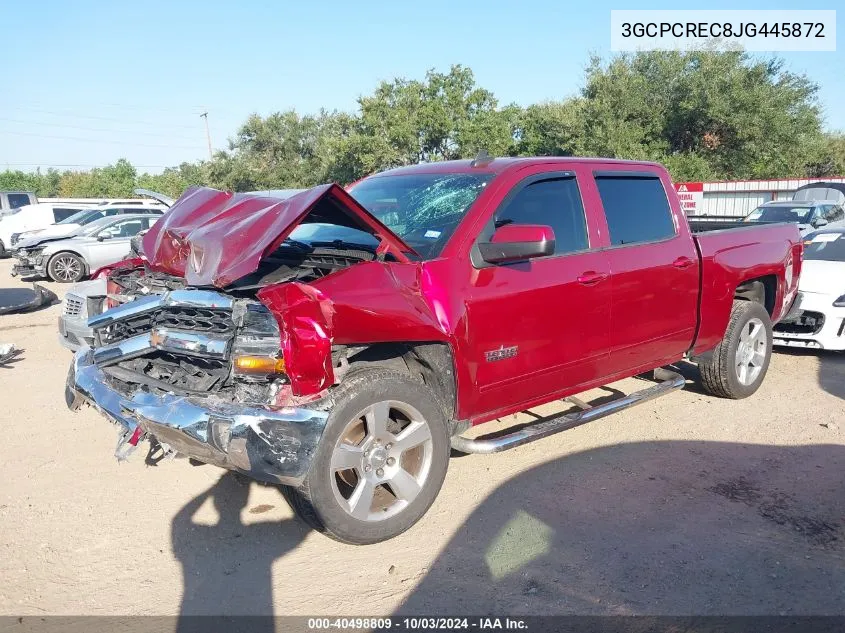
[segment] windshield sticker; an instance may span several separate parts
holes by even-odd
[[[427,230],[424,235],[425,238],[435,239],[440,237],[441,233],[441,231],[433,230]]]
[[[837,240],[843,234],[837,233],[823,233],[813,237],[811,242],[815,243],[820,242],[832,242]]]

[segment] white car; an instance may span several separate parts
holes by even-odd
[[[797,224],[802,236],[822,227],[840,227],[845,226],[845,209],[834,200],[791,201],[767,202],[759,206],[744,218],[742,222],[762,222],[766,223],[785,222]]]
[[[80,203],[69,204],[53,203],[37,203],[23,206],[6,215],[0,217],[0,258],[10,253],[22,234],[61,222],[85,209],[91,208],[95,204],[87,205]]]
[[[110,203],[97,205],[79,212],[56,223],[12,235],[11,240],[12,249],[31,247],[33,240],[43,240],[48,238],[67,237],[75,234],[84,226],[103,217],[131,214],[142,214],[161,215],[166,211],[166,207],[160,204],[147,201],[134,201],[136,202]]]
[[[130,253],[132,237],[148,229],[157,221],[159,216],[147,214],[135,214],[102,218],[88,224],[78,235],[68,238],[48,241],[35,247],[18,249],[14,256],[20,261],[13,269],[12,274],[23,276],[49,276],[52,280],[63,283],[76,283],[99,268],[120,261]]]
[[[100,314],[103,310],[107,292],[107,280],[102,278],[79,282],[70,288],[62,301],[61,312],[59,319],[59,341],[63,346],[75,351],[84,346],[91,346],[93,341],[93,329],[87,325],[88,317]]]
[[[845,227],[822,229],[809,234],[805,237],[803,261],[799,284],[798,304],[787,317],[773,328],[774,345],[835,350],[845,350]]]

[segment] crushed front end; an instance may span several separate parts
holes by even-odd
[[[325,411],[278,404],[280,392],[288,386],[279,327],[272,313],[261,302],[204,289],[171,289],[159,287],[156,292],[135,298],[88,320],[94,335],[94,346],[77,353],[68,375],[66,401],[72,410],[87,402],[121,427],[118,457],[146,437],[165,454],[176,453],[245,474],[266,482],[295,485],[303,480],[327,420]]]

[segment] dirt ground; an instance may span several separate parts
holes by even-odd
[[[0,371],[0,572],[0,614],[393,614],[845,614],[845,355],[799,352],[775,354],[765,384],[753,398],[736,402],[704,396],[691,381],[687,390],[500,455],[454,457],[442,492],[429,513],[410,531],[392,541],[364,548],[341,545],[305,528],[293,515],[277,488],[242,481],[211,466],[193,466],[179,459],[145,467],[142,449],[124,464],[113,459],[117,430],[90,408],[72,414],[64,405],[63,389],[70,353],[57,342],[58,305],[33,314],[0,316],[0,340],[26,349],[20,361]],[[0,260],[0,288],[22,284],[9,276],[10,260]],[[632,379],[613,386],[626,391],[644,384]]]

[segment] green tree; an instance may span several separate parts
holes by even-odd
[[[820,111],[816,100],[817,86],[806,77],[785,71],[781,59],[759,60],[743,52],[694,51],[690,52],[644,52],[617,56],[605,65],[595,57],[589,66],[584,91],[584,151],[589,154],[663,161],[673,166],[675,178],[682,179],[695,177],[728,178],[772,178],[800,175],[815,157],[815,147],[822,134]]]

